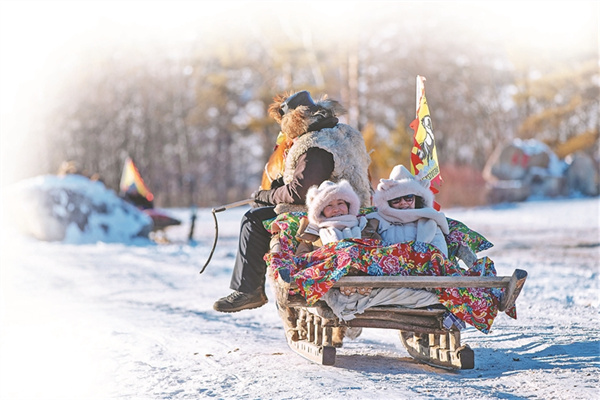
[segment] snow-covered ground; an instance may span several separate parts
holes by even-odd
[[[515,268],[526,269],[530,275],[517,302],[518,320],[500,314],[488,336],[468,327],[462,337],[475,351],[475,369],[453,372],[416,363],[408,355],[394,330],[366,329],[360,337],[338,349],[335,366],[317,366],[290,351],[273,301],[260,309],[225,315],[213,311],[212,302],[229,293],[229,281],[236,249],[239,221],[245,206],[218,213],[220,236],[214,258],[203,274],[199,274],[211,248],[215,226],[209,209],[199,209],[194,244],[187,243],[190,210],[168,210],[185,220],[184,225],[167,229],[170,244],[69,244],[39,241],[18,235],[6,227],[2,230],[0,306],[0,399],[190,399],[207,398],[230,399],[468,399],[597,399],[600,393],[599,260],[599,198],[526,202],[474,209],[445,209],[446,214],[485,235],[495,246],[483,253],[494,259],[499,275],[510,275]]]

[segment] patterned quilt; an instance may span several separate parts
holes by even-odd
[[[309,305],[313,305],[342,277],[352,268],[374,276],[392,275],[413,276],[496,276],[494,264],[488,257],[479,258],[469,269],[465,269],[458,264],[456,253],[461,245],[466,246],[477,253],[493,246],[483,236],[456,220],[448,219],[450,233],[446,236],[449,256],[445,257],[439,250],[430,244],[414,241],[386,246],[379,240],[367,239],[348,239],[326,245],[310,253],[300,256],[295,256],[295,250],[298,243],[295,237],[301,219],[307,217],[302,211],[282,214],[264,223],[267,230],[271,231],[275,228],[281,232],[280,236],[281,252],[264,255],[268,267],[277,275],[286,281],[296,283],[298,292],[303,295]],[[439,301],[455,316],[484,333],[488,333],[497,314],[499,302],[503,289],[475,288],[435,288]],[[516,310],[514,306],[505,312],[516,320]],[[366,214],[373,209],[363,209],[360,214]]]

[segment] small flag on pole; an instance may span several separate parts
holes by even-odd
[[[424,85],[425,77],[421,76],[417,76],[416,105],[416,117],[409,126],[414,130],[413,145],[411,153],[411,172],[415,175],[419,174],[420,178],[431,181],[430,189],[434,194],[438,192],[442,182],[439,165],[438,161],[432,122],[425,94],[425,89]],[[435,203],[434,207],[439,210],[440,208],[439,204]]]
[[[128,157],[125,162],[120,183],[120,189],[121,193],[136,194],[141,196],[149,202],[152,202],[154,197],[145,184],[137,168],[130,157]]]

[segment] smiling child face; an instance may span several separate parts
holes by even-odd
[[[335,199],[328,203],[325,207],[322,212],[325,217],[328,218],[334,217],[342,215],[347,215],[349,212],[348,204],[343,200],[339,199]]]

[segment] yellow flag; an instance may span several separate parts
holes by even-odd
[[[433,193],[437,193],[442,181],[438,160],[432,121],[425,94],[425,89],[424,85],[425,77],[417,76],[417,93],[416,118],[409,126],[414,130],[413,145],[411,153],[411,172],[415,175],[420,174],[421,179],[426,179],[431,181],[431,189]]]
[[[131,158],[128,157],[125,162],[121,178],[120,185],[120,189],[122,193],[137,193],[145,198],[149,201],[153,201],[154,196],[147,187],[142,178],[137,168],[133,162]]]

